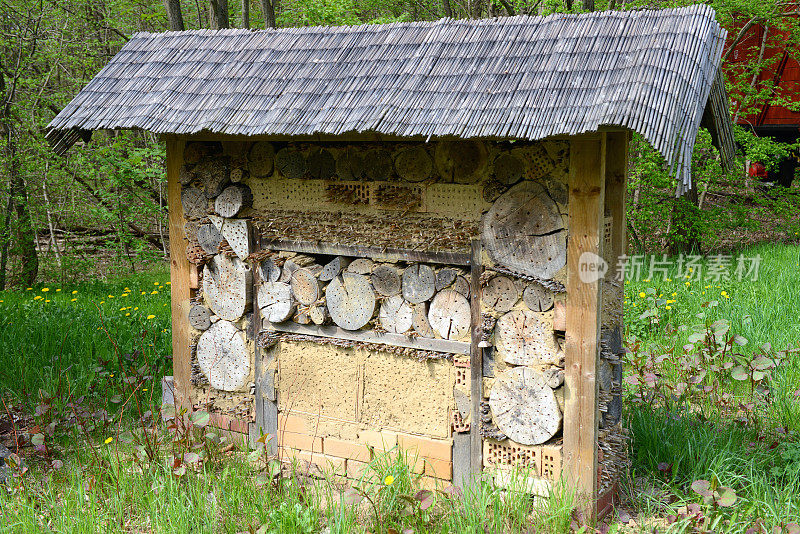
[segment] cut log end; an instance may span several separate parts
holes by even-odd
[[[489,402],[494,421],[498,428],[512,440],[525,445],[538,445],[546,442],[555,436],[560,429],[563,416],[552,388],[547,385],[542,375],[527,367],[518,367],[501,373],[496,379],[491,391]]]

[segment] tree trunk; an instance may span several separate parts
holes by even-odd
[[[171,31],[181,31],[185,30],[185,27],[182,15],[180,0],[164,0],[169,27]]]
[[[249,0],[242,0],[242,28],[249,29],[250,27],[249,8],[250,10]]]
[[[446,17],[451,18],[453,17],[452,9],[449,0],[443,0],[441,1],[443,10]]]
[[[211,29],[224,29],[230,27],[229,21],[228,0],[210,0],[209,4],[210,6],[210,12],[209,16]]]
[[[277,28],[276,19],[276,14],[277,0],[261,0],[261,3],[264,15],[265,23],[265,28]]]
[[[594,11],[595,9],[595,5],[594,0],[582,0],[582,5],[583,11],[588,12]]]

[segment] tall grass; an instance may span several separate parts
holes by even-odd
[[[749,343],[743,350],[752,350],[764,343],[771,343],[775,348],[800,347],[800,246],[784,244],[767,244],[744,248],[731,254],[730,280],[714,280],[708,276],[708,269],[713,260],[709,256],[702,263],[700,280],[688,279],[677,268],[678,258],[667,258],[673,266],[666,274],[656,272],[652,278],[648,278],[648,269],[643,269],[642,277],[625,282],[625,320],[630,334],[658,347],[665,327],[670,326],[692,325],[698,322],[696,314],[701,311],[706,312],[711,320],[724,319],[730,321],[733,331],[745,337]],[[640,296],[651,288],[667,302],[658,307],[662,322],[651,327],[638,318],[647,307],[646,298]],[[739,254],[747,258],[760,257],[757,280],[745,275],[740,281],[735,271]],[[679,346],[685,343],[690,331],[678,336],[676,342]],[[715,301],[719,304],[712,307],[703,307],[703,303]],[[654,257],[648,256],[644,262],[647,266]],[[654,260],[662,261],[660,256]]]
[[[97,385],[98,364],[109,362],[118,365],[118,358],[139,351],[131,362],[149,362],[167,371],[171,366],[171,313],[169,305],[169,274],[164,269],[149,273],[144,273],[113,280],[88,282],[70,286],[39,285],[26,290],[0,292],[0,352],[3,356],[0,368],[0,396],[21,399],[36,397],[39,389],[61,398],[68,390],[75,396],[84,395]]]

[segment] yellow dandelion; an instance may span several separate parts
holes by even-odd
[[[33,300],[39,300],[44,298],[38,295],[36,296],[35,296]]]
[[[112,299],[116,297],[113,295],[108,295],[108,298],[111,299]]]
[[[78,292],[77,290],[73,290],[72,293],[74,295],[78,293]]]
[[[167,303],[165,303],[164,302],[163,307],[166,307],[167,305]]]
[[[139,294],[144,295],[148,294],[145,292],[147,291],[143,291]]]
[[[133,310],[135,311],[139,310],[139,307],[134,307]]]
[[[75,298],[71,299],[71,302],[76,302],[77,300],[78,299]]]
[[[154,290],[149,294],[154,295],[158,294],[158,291],[156,290]]]
[[[47,300],[46,298],[45,303],[49,303],[52,301],[48,299]]]
[[[44,292],[49,292],[49,288],[45,287],[46,288],[42,288],[41,291]]]
[[[684,281],[684,285],[687,287],[691,285],[689,284],[692,282],[687,281],[685,283]]]
[[[125,314],[126,318],[127,317],[131,315],[129,311],[128,313]]]
[[[153,285],[157,285],[155,286],[159,285],[159,282],[155,281],[157,282],[153,282]]]
[[[106,302],[104,301],[100,301],[99,304],[103,304]]]
[[[671,292],[671,296],[675,297],[676,295],[677,297],[677,292],[673,292],[672,294]]]
[[[142,390],[143,392],[147,392],[148,390],[148,388],[143,388]]]
[[[643,292],[640,292],[639,295],[640,298],[645,298],[646,296],[647,295]]]
[[[394,481],[394,477],[391,475],[389,475],[385,477],[384,481],[385,485],[390,486],[392,485]]]
[[[668,305],[666,306],[665,307],[666,310],[671,310],[672,308],[672,307]]]
[[[169,281],[164,284],[166,285],[171,285],[171,281],[170,283]]]
[[[125,293],[121,294],[121,297],[128,297],[129,295],[129,293]]]
[[[667,278],[666,277],[665,282],[671,282],[672,280],[671,278]]]
[[[123,307],[118,310],[120,311],[125,311],[126,309],[127,308]]]
[[[113,442],[113,437],[108,437],[104,442],[105,444],[109,444],[109,443]]]
[[[61,288],[57,288],[56,291],[57,292],[61,292],[62,290]]]
[[[156,316],[151,314],[146,317],[147,320],[150,320],[156,318],[154,317]]]
[[[28,287],[27,289],[26,287],[26,291],[30,291],[34,289],[32,287]]]

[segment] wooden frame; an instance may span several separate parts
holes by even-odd
[[[191,410],[190,392],[191,386],[191,359],[189,343],[190,337],[188,316],[191,294],[191,271],[194,267],[189,262],[185,254],[175,252],[183,249],[186,239],[181,202],[181,185],[179,181],[179,175],[185,141],[172,137],[167,137],[166,144],[170,250],[171,293],[173,368],[175,399],[176,409],[185,408]]]
[[[567,252],[568,277],[566,286],[567,292],[565,362],[565,397],[563,462],[565,479],[574,485],[579,495],[586,500],[589,514],[594,517],[597,511],[598,460],[597,456],[598,420],[598,387],[596,372],[600,346],[600,311],[603,275],[593,276],[589,266],[602,258],[606,155],[607,143],[606,134],[577,136],[571,141],[569,182],[569,236]]]

